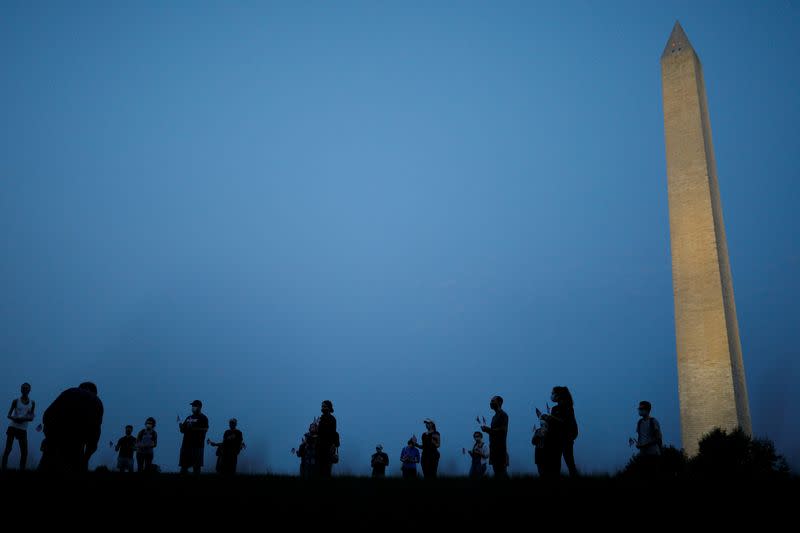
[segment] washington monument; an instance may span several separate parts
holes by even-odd
[[[662,55],[661,61],[674,301],[682,438],[684,448],[690,456],[697,454],[700,437],[717,427],[729,430],[739,426],[750,435],[751,421],[731,275],[702,65],[680,24],[676,22]]]

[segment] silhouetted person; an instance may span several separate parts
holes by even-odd
[[[436,426],[433,420],[427,418],[423,421],[425,426],[426,430],[422,435],[422,443],[415,445],[422,450],[421,459],[421,464],[423,475],[426,479],[433,478],[437,476],[440,453],[438,449],[441,443],[440,433],[436,430]]]
[[[148,417],[145,422],[145,426],[138,434],[136,440],[136,447],[137,451],[136,456],[138,472],[147,472],[151,471],[154,457],[154,449],[157,445],[157,432],[155,431],[156,421],[153,417]]]
[[[125,425],[125,435],[119,438],[113,449],[118,452],[117,467],[118,471],[123,472],[134,472],[134,450],[136,445],[137,439],[132,435],[133,431],[133,425]]]
[[[27,462],[28,449],[27,440],[27,430],[28,424],[35,418],[35,402],[28,397],[32,386],[26,382],[21,385],[20,389],[21,393],[20,397],[13,400],[7,417],[10,421],[6,434],[6,443],[4,452],[2,458],[2,469],[6,470],[8,459],[13,447],[13,443],[15,439],[19,442],[20,454],[20,470],[25,470]]]
[[[479,431],[475,431],[473,434],[474,443],[471,449],[469,450],[462,448],[462,453],[468,454],[471,460],[471,464],[469,472],[469,477],[472,479],[479,479],[485,476],[487,468],[487,460],[489,457],[489,451],[487,446],[483,440],[483,433]]]
[[[489,435],[489,441],[490,455],[489,462],[493,468],[495,478],[507,478],[508,457],[507,446],[508,416],[502,409],[503,399],[499,396],[493,396],[490,401],[490,408],[496,412],[492,418],[490,426],[482,426],[481,430]]]
[[[301,459],[300,468],[300,477],[304,479],[311,479],[314,475],[316,459],[317,425],[316,419],[309,426],[308,432],[304,436],[298,448],[291,451]]]
[[[45,436],[43,453],[39,466],[39,470],[53,472],[86,472],[91,457],[97,449],[104,411],[102,402],[98,397],[96,384],[89,382],[84,382],[77,387],[68,389],[62,392],[45,411],[43,415],[43,428]]]
[[[209,425],[208,418],[201,412],[203,403],[199,400],[195,400],[191,402],[192,412],[182,423],[179,420],[179,429],[183,436],[179,462],[181,473],[187,473],[190,467],[195,474],[199,474],[202,468],[203,464],[205,440]]]
[[[540,427],[535,430],[532,439],[532,443],[535,449],[534,454],[534,458],[540,478],[549,480],[558,478],[560,471],[560,445],[549,432],[549,425],[546,418],[540,418]]]
[[[405,479],[415,479],[417,476],[417,465],[420,461],[420,453],[417,447],[417,440],[413,437],[408,441],[408,445],[402,451],[400,456],[402,477]]]
[[[558,472],[560,472],[561,457],[563,457],[571,477],[576,477],[578,473],[574,459],[574,441],[577,437],[578,430],[571,393],[567,387],[557,386],[552,389],[551,400],[556,403],[549,414],[541,414],[541,418],[546,419],[549,443],[558,447],[558,457],[554,459],[558,464]]]
[[[639,451],[639,460],[642,467],[642,471],[645,476],[654,477],[658,476],[660,458],[663,438],[659,422],[650,415],[652,407],[650,402],[646,401],[640,401],[638,411],[640,418],[637,423],[636,431],[637,435],[637,439],[633,443]]]
[[[242,432],[237,429],[238,420],[233,418],[229,420],[229,429],[225,431],[221,442],[214,442],[209,439],[207,444],[217,448],[217,472],[221,474],[235,474],[237,466],[239,453],[245,448]]]
[[[321,415],[317,424],[318,428],[317,434],[315,468],[317,477],[324,478],[330,478],[333,463],[338,461],[338,448],[340,444],[336,420],[332,414],[334,411],[331,400],[324,400],[321,405]]]
[[[376,452],[371,457],[372,478],[381,478],[385,477],[385,470],[389,463],[389,457],[383,450],[383,446],[379,444],[376,447]]]

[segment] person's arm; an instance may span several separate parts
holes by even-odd
[[[432,434],[432,441],[435,446],[438,449],[440,447],[441,441],[440,433],[437,431]]]
[[[27,420],[29,421],[33,421],[35,416],[35,408],[36,406],[35,401],[31,400],[31,409],[28,415]]]
[[[8,413],[7,418],[13,421],[14,422],[18,422],[17,418],[12,416],[17,404],[17,399],[13,399],[15,400],[12,400],[11,406]]]
[[[152,440],[151,449],[156,447],[157,445],[157,433],[154,429],[152,432]]]
[[[121,437],[117,442],[115,446],[114,447],[115,452],[117,452],[119,451],[122,439]]]

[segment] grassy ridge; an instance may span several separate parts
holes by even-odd
[[[587,521],[595,525],[623,525],[636,529],[637,525],[627,520],[650,516],[660,524],[677,526],[690,517],[733,525],[749,517],[759,519],[762,525],[796,513],[795,507],[800,500],[800,478],[764,482],[747,481],[727,482],[672,481],[648,484],[605,477],[586,477],[549,484],[531,476],[502,481],[488,479],[476,482],[463,478],[443,478],[431,481],[345,477],[310,482],[287,476],[239,476],[227,479],[216,475],[182,476],[175,474],[144,475],[94,472],[83,476],[69,478],[46,476],[38,473],[10,471],[0,474],[0,484],[5,502],[12,502],[21,514],[35,513],[40,517],[42,509],[52,505],[62,506],[79,516],[100,510],[131,519],[138,518],[137,510],[152,515],[202,525],[208,520],[230,517],[265,520],[274,525],[286,521],[300,525],[335,523],[343,525],[419,526],[430,521],[453,527],[491,526],[496,523],[525,525],[540,521],[562,520],[565,525]],[[19,494],[33,494],[32,498],[20,498]]]

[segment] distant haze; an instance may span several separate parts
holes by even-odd
[[[572,389],[581,432],[576,443],[577,466],[587,472],[614,471],[628,460],[638,400],[649,399],[670,444],[680,439],[659,57],[677,18],[703,60],[754,429],[799,464],[800,438],[791,408],[799,404],[800,295],[797,205],[800,200],[800,71],[800,6],[792,2],[501,2],[296,3],[146,2],[142,5],[11,1],[0,5],[0,408],[7,409],[23,381],[31,381],[40,421],[43,410],[62,390],[89,378],[97,383],[106,409],[101,447],[92,465],[114,465],[108,442],[154,415],[160,436],[155,462],[174,471],[178,457],[176,415],[187,416],[191,400],[202,399],[216,440],[235,415],[248,443],[240,470],[295,473],[299,462],[291,453],[325,398],[333,401],[342,439],[340,471],[366,475],[375,444],[382,443],[390,456],[389,473],[398,474],[401,447],[431,416],[442,432],[442,472],[466,473],[469,461],[460,454],[495,393],[506,398],[512,473],[534,472],[530,441],[535,405],[543,409],[554,384]],[[31,463],[37,463],[40,434],[31,432]]]

